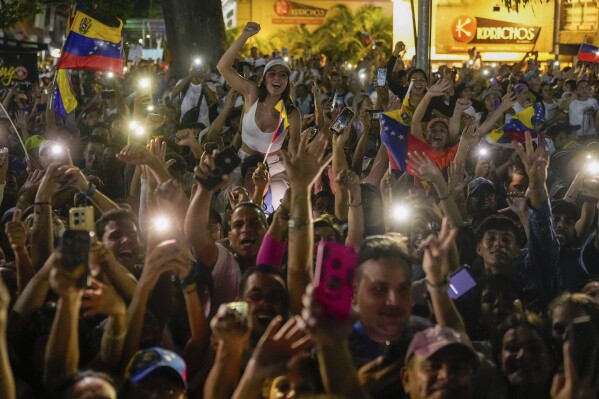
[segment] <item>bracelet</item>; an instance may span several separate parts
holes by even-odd
[[[425,278],[425,280],[427,287],[433,291],[438,292],[447,292],[447,290],[449,286],[448,280],[446,279],[440,284],[438,285],[432,284],[429,280]]]
[[[119,340],[125,338],[127,334],[128,330],[126,330],[120,334],[116,335],[109,334],[105,329],[104,334],[104,335],[107,339],[114,340]]]
[[[52,206],[52,203],[48,201],[36,201],[32,204],[35,206],[43,206],[47,205],[48,206]]]
[[[452,196],[453,196],[453,193],[450,189],[447,195],[443,197],[439,197],[439,200],[442,201],[446,200]]]
[[[288,225],[289,229],[297,229],[308,226],[312,224],[312,222],[310,218],[304,219],[299,219],[295,218],[297,219],[291,219],[288,221]]]
[[[353,204],[348,201],[347,204],[347,206],[352,207],[360,207],[362,206],[362,202],[356,203],[358,204]]]
[[[96,191],[96,186],[91,182],[90,182],[87,190],[84,192],[82,193],[87,197],[91,197]]]

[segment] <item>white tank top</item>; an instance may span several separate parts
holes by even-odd
[[[242,123],[242,140],[248,147],[257,152],[265,154],[268,150],[268,148],[273,138],[275,132],[263,132],[257,125],[255,119],[257,106],[259,101],[257,99],[245,114]],[[280,150],[283,144],[286,132],[283,132],[273,143],[270,152],[275,152]]]

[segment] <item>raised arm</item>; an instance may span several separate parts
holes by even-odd
[[[217,68],[227,83],[234,89],[244,96],[245,99],[253,103],[253,98],[250,98],[257,94],[257,86],[253,82],[242,77],[234,70],[233,65],[240,51],[249,38],[260,32],[260,25],[254,22],[248,22],[240,35],[227,50],[223,55],[217,64]]]
[[[209,221],[209,213],[211,200],[214,191],[199,184],[197,189],[191,200],[185,219],[184,228],[185,236],[197,259],[201,259],[202,263],[206,266],[211,268],[215,265],[218,258],[219,251],[217,246],[211,238],[207,229]],[[201,178],[207,178],[211,173],[215,166],[212,155],[205,153],[202,157],[200,163],[196,166],[195,171],[196,177]]]
[[[66,165],[59,168],[65,179],[65,183],[72,186],[87,197],[102,214],[115,209],[119,209],[118,205],[105,195],[98,190],[93,183],[89,182],[83,173],[78,167],[71,165]]]
[[[59,181],[60,173],[59,168],[59,164],[55,163],[49,165],[40,184],[35,198],[34,207],[34,217],[33,226],[31,234],[31,251],[33,267],[37,270],[41,267],[53,251],[54,247],[53,238],[52,215],[52,199],[54,194],[60,186]]]
[[[448,290],[449,284],[448,279],[451,272],[456,270],[459,266],[457,256],[451,256],[458,253],[455,244],[455,239],[457,235],[457,229],[450,229],[448,219],[444,218],[439,236],[430,235],[426,240],[423,246],[424,254],[422,266],[426,276],[426,284],[431,300],[436,321],[439,325],[450,327],[461,334],[467,335],[464,323],[457,309],[448,294]]]
[[[429,104],[433,97],[441,96],[448,90],[451,84],[450,82],[443,79],[441,79],[429,88],[415,110],[412,118],[411,127],[411,134],[424,141],[426,141],[422,127],[422,121],[426,113]]]
[[[7,339],[7,330],[8,312],[10,304],[10,297],[9,292],[1,277],[0,278],[0,397],[7,399],[16,399],[16,389],[14,377],[9,359]]]
[[[56,311],[46,346],[44,369],[44,381],[48,384],[56,383],[77,372],[79,360],[79,337],[78,333],[79,309],[81,302],[81,289],[76,286],[76,282],[62,265],[60,252],[54,258],[54,263],[50,278],[50,285],[52,289],[58,296]]]
[[[324,154],[327,144],[327,138],[319,133],[312,142],[308,144],[309,130],[302,135],[297,152],[293,153],[282,152],[282,157],[289,179],[291,191],[291,199],[288,259],[288,284],[291,301],[291,312],[298,315],[302,308],[301,299],[307,285],[313,280],[313,246],[314,236],[312,221],[311,190],[316,180],[330,160],[330,156],[325,158]]]
[[[15,256],[15,262],[17,274],[17,282],[18,292],[21,293],[24,289],[35,273],[26,245],[27,241],[27,229],[25,225],[21,220],[21,210],[16,208],[12,220],[5,225],[5,232]]]
[[[504,113],[512,107],[516,101],[516,97],[511,89],[502,97],[501,105],[500,103],[499,107],[489,114],[485,120],[477,129],[477,133],[478,137],[482,137],[492,130],[493,127],[498,120],[503,117]]]
[[[345,244],[348,246],[352,246],[357,249],[359,247],[364,235],[364,215],[362,203],[360,180],[357,174],[353,171],[347,169],[340,172],[335,178],[338,189],[338,196],[341,191],[346,191],[348,196],[348,205],[349,209],[348,216],[348,232]]]
[[[350,122],[341,135],[333,135],[332,144],[333,144],[332,165],[333,176],[337,176],[342,171],[349,168],[346,157],[345,148],[349,139],[350,129]],[[347,202],[347,193],[343,190],[338,190],[335,194],[335,215],[338,219],[343,221],[347,220],[348,209]]]

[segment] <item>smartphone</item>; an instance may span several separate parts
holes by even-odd
[[[448,292],[449,296],[453,299],[457,299],[476,286],[477,284],[469,269],[466,267],[462,267],[449,277],[449,285]]]
[[[592,359],[594,353],[598,350],[597,346],[599,342],[597,335],[597,326],[590,316],[583,316],[574,319],[568,328],[568,336],[571,346],[571,352],[575,367],[581,377],[585,375]]]
[[[69,209],[69,228],[70,230],[91,232],[95,232],[94,208],[90,206],[85,207],[73,207]]]
[[[101,98],[104,99],[111,99],[115,98],[115,91],[113,90],[102,90],[101,93]]]
[[[379,110],[369,110],[365,112],[369,113],[371,116],[371,120],[378,120],[383,111]]]
[[[236,301],[234,302],[230,302],[225,305],[228,309],[232,309],[245,319],[248,317],[248,309],[249,311],[248,303],[244,301]]]
[[[310,128],[310,136],[308,140],[308,143],[312,142],[319,132],[319,128],[318,125],[315,125]]]
[[[379,68],[377,69],[376,82],[376,87],[384,87],[386,82],[387,73],[387,69],[385,68]]]
[[[231,147],[227,147],[216,155],[214,159],[215,167],[211,174],[212,175],[205,179],[196,178],[199,183],[205,188],[210,190],[216,187],[222,180],[222,176],[230,173],[241,164],[241,159]]]
[[[350,318],[354,276],[357,265],[357,256],[354,248],[339,243],[328,241],[321,241],[318,247],[314,284],[314,297],[322,307],[324,318],[333,319],[339,321],[348,321]]]
[[[330,130],[335,134],[340,135],[351,120],[354,116],[354,112],[350,109],[346,107],[337,118],[330,127]]]
[[[90,240],[90,236],[89,232],[80,230],[69,230],[63,232],[61,249],[62,253],[62,264],[76,282],[78,287],[81,288],[88,286],[90,274],[88,264],[89,260]]]

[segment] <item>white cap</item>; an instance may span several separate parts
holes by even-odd
[[[273,59],[266,64],[263,74],[263,76],[265,76],[267,71],[273,67],[278,65],[283,66],[286,70],[288,74],[291,74],[291,71],[289,67],[283,60],[279,59]]]

